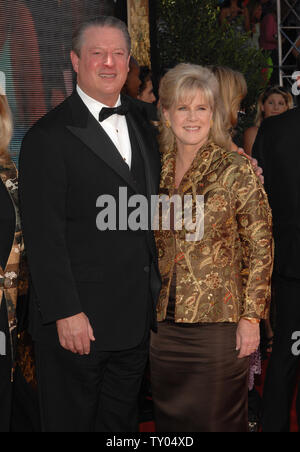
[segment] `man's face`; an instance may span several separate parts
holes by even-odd
[[[110,27],[92,27],[87,29],[84,35],[80,54],[79,58],[72,50],[71,57],[73,67],[77,75],[78,85],[86,94],[104,104],[110,106],[114,106],[117,100],[121,90],[126,80],[129,68],[129,55],[125,39],[123,34],[120,30]]]

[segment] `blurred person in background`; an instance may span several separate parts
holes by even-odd
[[[238,124],[240,107],[243,100],[247,94],[247,84],[244,75],[228,67],[222,66],[212,66],[211,69],[218,80],[220,88],[220,94],[225,108],[227,125],[231,138],[231,150],[236,151],[240,149],[234,141],[235,130]]]
[[[129,71],[124,85],[121,92],[124,95],[130,96],[133,102],[135,102],[139,109],[142,110],[149,123],[151,123],[151,127],[156,127],[158,122],[157,113],[157,109],[155,105],[146,101],[142,101],[139,97],[140,89],[142,82],[140,78],[140,67],[136,59],[132,56],[130,56],[129,65]]]
[[[255,48],[259,49],[260,26],[260,25],[262,14],[262,6],[259,0],[252,0],[247,4],[248,12],[249,10],[250,25],[251,39],[252,43]]]
[[[273,9],[273,4],[277,1],[275,0],[260,0],[260,1],[262,8],[262,19],[267,14]]]
[[[269,117],[263,121],[259,129],[253,148],[253,154],[263,168],[265,180],[265,187],[273,214],[273,230],[275,245],[275,255],[272,285],[274,289],[273,300],[276,312],[276,316],[273,345],[267,370],[263,396],[262,432],[290,432],[290,415],[297,374],[300,362],[299,343],[300,307],[300,269],[299,265],[300,245],[300,230],[299,226],[300,210],[299,200],[300,196],[299,179],[300,157],[299,149],[300,137],[300,108],[295,108],[278,115]],[[300,388],[298,383],[298,395],[296,406],[299,428],[300,426]]]
[[[142,82],[141,83],[140,76],[140,67],[136,59],[132,56],[130,56],[129,65],[129,70],[126,81],[122,89],[122,94],[124,94],[136,99],[138,98],[140,86]]]
[[[17,319],[17,305],[20,300],[20,296],[25,294],[27,287],[23,265],[24,261],[24,248],[18,204],[18,176],[16,168],[11,159],[8,149],[12,134],[12,120],[10,111],[3,87],[0,84],[0,232],[1,236],[0,247],[0,401],[0,432],[10,432],[11,423],[14,373],[17,352],[17,337],[20,330]]]
[[[138,99],[139,99],[145,102],[152,103],[156,102],[156,98],[154,93],[153,90],[152,73],[150,69],[146,66],[141,66],[140,69],[140,76],[141,84],[139,90]]]
[[[228,67],[222,66],[212,66],[211,69],[214,74],[217,78],[220,88],[220,93],[226,113],[226,121],[228,132],[231,137],[231,150],[236,151],[243,155],[246,155],[244,150],[235,143],[235,135],[237,126],[238,126],[241,104],[247,94],[247,84],[243,74]],[[257,160],[250,158],[251,163],[258,177],[260,177],[262,184],[263,180],[262,169],[257,164]]]
[[[259,43],[261,49],[270,52],[270,56],[272,63],[272,73],[269,82],[270,85],[276,85],[279,83],[278,76],[278,38],[277,15],[277,8],[276,3],[272,3],[263,17],[261,21]]]
[[[221,4],[220,21],[221,23],[228,22],[232,26],[239,32],[246,32],[250,31],[250,26],[249,13],[247,8],[243,6],[243,0],[226,0]],[[241,26],[239,19],[243,16],[243,22]]]

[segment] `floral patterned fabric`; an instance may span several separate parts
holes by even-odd
[[[192,230],[185,224],[182,230],[166,230],[162,227],[164,214],[160,213],[160,227],[156,234],[156,240],[159,256],[159,262],[162,279],[162,288],[157,309],[158,321],[163,321],[166,317],[171,281],[175,264],[177,283],[175,317],[175,322],[181,323],[212,322],[238,322],[241,317],[248,317],[262,319],[268,316],[270,297],[270,285],[273,263],[272,217],[266,194],[262,185],[255,174],[248,159],[234,152],[227,151],[210,142],[200,149],[190,168],[181,181],[178,192],[182,200],[187,194],[192,197],[192,205],[193,221],[196,221],[198,195],[204,195],[204,233],[202,239],[195,241],[187,241],[187,233]],[[172,196],[175,190],[174,183],[175,177],[176,149],[163,153],[160,191],[160,195]],[[197,221],[201,220],[198,214]]]
[[[10,196],[14,206],[16,219],[16,224],[13,244],[5,270],[0,265],[0,303],[5,302],[7,306],[9,333],[10,331],[10,340],[12,356],[14,361],[16,357],[17,327],[16,309],[18,297],[26,295],[28,287],[28,281],[26,267],[24,264],[24,248],[18,204],[18,191],[17,170],[13,164],[8,167],[0,167],[0,176]]]

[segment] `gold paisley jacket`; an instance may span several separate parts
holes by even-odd
[[[13,359],[13,367],[16,356],[17,332],[17,319],[16,312],[17,302],[20,297],[25,297],[28,287],[28,281],[24,255],[24,244],[21,229],[21,224],[18,203],[18,176],[15,166],[12,164],[6,167],[0,166],[0,177],[8,192],[12,201],[14,207],[16,220],[14,238],[9,257],[5,268],[0,267],[0,307],[3,302],[6,302],[7,309],[11,351]]]
[[[159,258],[159,265],[162,278],[162,288],[157,308],[158,321],[163,321],[166,317],[171,282],[174,268],[176,272],[176,288],[175,321],[179,323],[214,322],[238,322],[241,317],[264,319],[268,315],[270,299],[270,283],[273,265],[272,215],[264,188],[256,176],[248,159],[234,152],[227,151],[210,142],[200,149],[190,168],[183,178],[178,189],[181,199],[187,195],[192,196],[192,205],[193,221],[196,221],[196,209],[197,195],[204,195],[204,207],[203,214],[204,230],[203,237],[195,242],[186,240],[187,235],[192,229],[183,224],[182,231],[177,227],[167,230],[162,225],[163,212],[160,212],[160,225],[155,234]],[[174,192],[176,150],[170,150],[162,155],[162,169],[160,187],[160,195],[172,196]]]

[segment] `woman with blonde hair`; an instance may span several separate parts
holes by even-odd
[[[11,114],[8,106],[6,97],[2,88],[0,84],[0,119],[1,123],[0,130],[0,160],[1,164],[4,164],[10,162],[10,158],[8,152],[7,154],[7,149],[11,139],[12,133],[12,123]]]
[[[170,203],[169,209],[160,209],[160,228],[155,232],[162,283],[162,288],[157,306],[158,332],[152,334],[150,354],[152,387],[157,431],[245,432],[249,426],[247,408],[249,356],[259,345],[259,321],[267,316],[273,256],[272,252],[271,213],[263,187],[256,176],[248,159],[231,150],[231,140],[217,80],[209,68],[188,64],[179,64],[162,78],[159,92],[161,123],[160,143],[162,155],[160,194],[179,201]],[[170,218],[170,228],[164,228],[165,215]]]
[[[238,114],[240,109],[241,103],[247,95],[247,84],[243,74],[228,67],[218,66],[210,67],[219,82],[220,94],[221,98],[222,98],[226,114],[226,118],[228,130],[232,137],[238,122]],[[238,148],[232,140],[231,147],[232,150],[237,150]]]
[[[263,120],[271,116],[276,116],[285,112],[293,107],[293,98],[291,94],[288,90],[283,87],[277,86],[269,87],[261,93],[258,99],[257,106],[257,111],[255,120],[254,125],[246,130],[244,134],[244,147],[245,151],[248,155],[252,155],[252,148],[254,143],[260,126]]]
[[[1,236],[0,249],[0,401],[0,432],[7,432],[10,428],[12,404],[12,388],[13,374],[16,355],[17,323],[16,315],[17,301],[18,296],[26,291],[26,287],[21,269],[21,261],[24,251],[18,206],[18,191],[17,170],[11,159],[7,149],[12,135],[12,122],[8,104],[4,91],[0,85],[0,209],[0,232]]]
[[[225,121],[226,127],[231,137],[230,149],[237,152],[242,155],[246,155],[245,150],[237,146],[233,139],[234,138],[235,130],[238,124],[238,117],[241,104],[247,94],[247,84],[243,74],[228,67],[222,66],[212,66],[210,68],[216,77],[219,83],[220,95],[225,109],[226,115]],[[256,174],[261,180],[263,184],[264,180],[262,173],[262,169],[258,166],[257,160],[250,157],[250,160]]]

